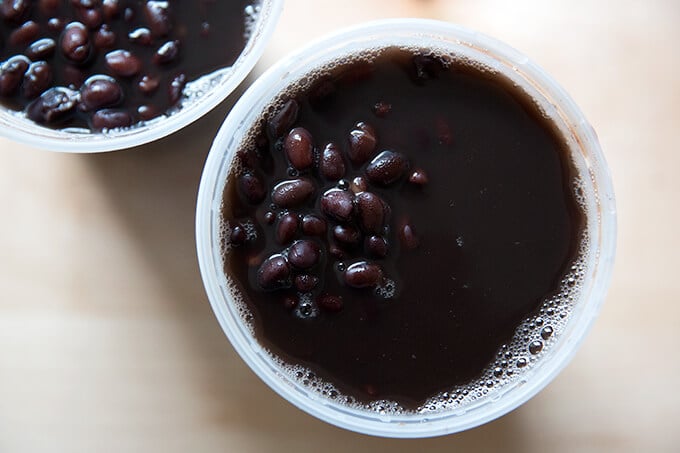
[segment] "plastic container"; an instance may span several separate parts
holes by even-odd
[[[17,112],[0,106],[0,134],[13,140],[32,146],[62,152],[87,153],[118,150],[140,145],[162,138],[186,126],[204,115],[220,103],[242,82],[258,61],[275,27],[283,6],[283,0],[261,0],[258,5],[259,11],[250,36],[241,54],[232,66],[215,72],[201,79],[200,86],[195,87],[201,93],[182,105],[180,110],[171,115],[159,117],[140,125],[123,130],[104,133],[93,133],[83,130],[53,129],[39,125]],[[185,91],[190,90],[193,84],[189,83]]]
[[[343,31],[316,42],[288,57],[267,71],[242,97],[226,119],[215,140],[206,164],[199,192],[196,221],[198,257],[203,278],[210,301],[221,326],[239,354],[258,376],[285,399],[310,414],[332,424],[361,433],[390,437],[425,437],[448,434],[479,426],[511,411],[525,402],[547,385],[571,359],[597,316],[609,283],[614,258],[616,230],[614,194],[608,170],[595,133],[567,93],[541,69],[518,51],[498,41],[475,32],[443,22],[412,19],[397,19],[370,23]],[[329,62],[367,48],[378,48],[393,45],[425,45],[473,59],[508,76],[534,98],[558,126],[569,144],[582,182],[588,222],[589,246],[585,277],[580,295],[562,330],[542,352],[539,359],[516,379],[503,386],[497,387],[466,405],[442,412],[386,415],[373,411],[351,408],[315,393],[288,374],[260,347],[233,302],[223,270],[219,236],[222,195],[235,151],[253,123],[277,95],[294,81]]]

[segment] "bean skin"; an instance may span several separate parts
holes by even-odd
[[[51,85],[53,77],[52,70],[49,64],[44,61],[40,61],[31,63],[24,75],[22,88],[24,97],[28,99],[32,99],[37,97]]]
[[[302,229],[304,234],[310,236],[321,236],[325,234],[327,230],[327,224],[325,220],[317,216],[312,214],[307,214],[302,219]]]
[[[417,168],[411,172],[408,179],[410,183],[417,185],[422,186],[426,185],[429,181],[427,174],[423,169]]]
[[[14,46],[21,46],[26,45],[31,42],[37,38],[40,31],[40,27],[36,22],[32,21],[27,21],[21,26],[12,31],[9,38],[10,43]]]
[[[369,160],[375,151],[377,142],[377,139],[375,131],[373,127],[363,122],[358,122],[350,133],[349,138],[349,148],[348,152],[350,160],[356,164],[361,164]]]
[[[333,229],[333,237],[339,242],[343,245],[348,246],[353,246],[358,244],[361,240],[361,235],[359,231],[354,227],[350,225],[336,225]]]
[[[270,135],[276,138],[283,136],[290,129],[297,119],[299,108],[298,102],[293,99],[288,99],[272,118],[268,122],[268,128]]]
[[[312,166],[314,159],[314,152],[312,136],[305,128],[298,127],[291,130],[284,140],[283,147],[287,157],[292,166],[298,170],[303,170]]]
[[[123,92],[119,84],[111,77],[103,75],[95,75],[86,80],[80,90],[80,101],[79,108],[84,111],[97,110],[102,108],[116,105],[122,101],[123,96]]]
[[[148,24],[150,29],[155,37],[162,37],[167,35],[173,27],[170,19],[170,15],[168,10],[169,6],[169,2],[165,1],[148,0],[143,10],[146,23]]]
[[[276,228],[276,241],[280,244],[284,245],[290,243],[293,239],[297,233],[299,222],[298,216],[291,213],[287,213],[280,218]]]
[[[278,207],[288,208],[295,207],[305,203],[313,194],[315,191],[315,187],[311,180],[304,178],[298,178],[296,179],[284,181],[276,185],[272,191],[271,199]]]
[[[355,198],[357,207],[358,219],[363,231],[370,233],[379,233],[383,227],[385,219],[385,203],[380,197],[370,192],[361,192]]]
[[[373,287],[381,283],[383,276],[383,272],[380,266],[376,264],[364,261],[360,261],[349,266],[344,272],[344,282],[349,286],[355,288],[360,288]]]
[[[82,63],[87,60],[91,52],[91,48],[88,30],[81,22],[72,22],[66,26],[62,34],[60,42],[61,50],[66,58],[75,63]]]
[[[259,268],[256,276],[258,284],[265,290],[271,290],[289,286],[290,266],[286,258],[279,254],[276,254],[266,259]]]
[[[321,154],[319,162],[319,169],[322,176],[331,181],[336,181],[344,177],[346,169],[342,154],[337,146],[333,143],[328,143],[324,148]]]
[[[389,250],[387,242],[383,237],[375,235],[367,236],[364,242],[364,247],[367,253],[371,256],[375,258],[384,258],[388,255]]]
[[[180,49],[180,44],[178,40],[172,40],[166,42],[160,46],[154,55],[153,60],[156,65],[162,65],[166,64],[171,63],[177,59],[179,55]]]
[[[385,150],[372,160],[366,169],[366,174],[370,181],[383,185],[389,185],[399,180],[406,171],[408,167],[408,162],[402,154],[388,150]]]
[[[28,117],[37,123],[42,124],[53,124],[68,117],[75,109],[78,97],[77,92],[63,87],[51,88],[42,93],[39,97],[28,106],[27,111]]]
[[[21,54],[10,58],[0,65],[0,95],[5,96],[10,96],[17,92],[23,79],[23,76],[30,64],[30,60]]]
[[[266,190],[261,178],[254,174],[255,173],[246,172],[239,177],[238,185],[239,191],[242,195],[249,203],[254,204],[262,202],[266,196]]]
[[[92,117],[92,126],[94,130],[99,130],[129,127],[132,123],[133,120],[130,114],[127,110],[117,109],[103,109],[96,112]]]
[[[181,73],[175,76],[168,87],[168,93],[171,104],[177,104],[181,98],[184,88],[187,82],[187,78],[185,74]]]
[[[332,189],[323,194],[321,201],[321,209],[324,214],[336,220],[343,222],[351,220],[354,215],[354,205],[353,201],[354,197],[350,192],[337,189]]]
[[[288,261],[295,267],[301,269],[306,269],[312,267],[319,261],[321,252],[319,246],[312,240],[303,239],[295,242],[290,248],[288,254]]]
[[[108,68],[116,75],[123,77],[130,77],[139,73],[142,67],[142,62],[137,56],[126,50],[115,50],[106,54],[105,58]]]
[[[49,38],[44,38],[35,41],[28,47],[25,53],[27,57],[34,61],[44,60],[50,57],[54,54],[56,47],[56,43],[53,39]]]

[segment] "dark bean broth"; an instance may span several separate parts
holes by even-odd
[[[562,139],[527,96],[497,76],[469,66],[392,48],[370,62],[338,67],[304,92],[294,93],[280,111],[266,119],[260,136],[237,156],[238,168],[225,192],[223,217],[229,227],[225,272],[231,277],[249,310],[257,340],[285,362],[303,366],[344,393],[363,402],[379,399],[394,400],[407,409],[415,409],[429,397],[480,377],[523,320],[536,313],[541,303],[559,291],[560,282],[577,256],[583,236],[584,214],[573,196],[575,172]],[[301,151],[284,142],[288,132],[295,127],[304,128],[312,138],[314,165],[291,165]],[[346,169],[340,182],[325,178],[319,163],[328,142],[335,143]],[[362,127],[377,140],[366,158],[352,158],[358,149],[350,144],[350,130],[361,136]],[[381,200],[379,217],[362,214],[359,198],[362,190]],[[326,191],[335,188],[350,194],[351,211],[343,219],[341,203],[324,201]],[[312,188],[292,190],[302,199],[290,201],[291,193],[277,194],[277,183],[300,178]],[[327,226],[321,235],[305,234],[301,220],[305,214],[320,217]],[[294,248],[307,250],[306,263],[292,265]],[[401,160],[397,163],[377,158],[383,150],[391,150]],[[383,170],[369,179],[371,164]],[[358,237],[346,239],[346,229]],[[292,227],[278,226],[290,220]],[[267,262],[273,255],[279,262]]]

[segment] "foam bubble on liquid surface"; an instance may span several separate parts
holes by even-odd
[[[537,313],[525,320],[517,327],[511,340],[499,348],[494,359],[478,378],[471,381],[465,385],[455,386],[430,398],[416,410],[407,410],[394,401],[380,399],[363,404],[350,395],[343,394],[336,386],[320,378],[309,368],[287,362],[270,350],[264,350],[267,357],[283,377],[306,391],[314,398],[326,399],[331,404],[378,416],[383,419],[395,416],[438,414],[468,406],[483,398],[494,400],[501,397],[503,391],[524,381],[524,377],[539,364],[546,356],[550,356],[570,321],[570,315],[580,301],[582,288],[588,272],[587,264],[590,259],[590,239],[585,228],[580,241],[577,258],[562,278],[559,288],[555,294],[543,301]],[[249,131],[241,143],[241,150],[255,146],[255,139],[266,119],[280,109],[286,100],[298,93],[307,90],[317,81],[328,75],[339,65],[371,62],[388,48],[376,48],[331,62],[304,75],[287,90],[277,95],[264,110],[265,114]],[[498,70],[480,62],[445,51],[434,52],[430,49],[424,53],[442,58],[447,65],[461,65],[470,67],[490,76],[498,74]],[[579,176],[572,183],[575,200],[587,220],[592,213],[588,209],[586,185]],[[239,295],[235,301],[239,314],[252,336],[254,331],[252,314]],[[387,281],[375,290],[377,295],[386,299],[394,298],[396,287],[394,281]],[[296,316],[311,317],[318,315],[318,309],[310,299],[309,310],[299,314],[300,307],[296,308]],[[413,52],[422,53],[424,49],[416,47],[403,47]],[[464,247],[464,237],[456,237],[458,247]],[[238,169],[232,169],[231,175],[238,174]],[[222,256],[228,256],[227,249]]]

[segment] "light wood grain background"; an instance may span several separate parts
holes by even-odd
[[[334,428],[295,409],[263,385],[236,355],[213,317],[200,280],[194,248],[194,207],[200,173],[212,139],[235,96],[197,123],[159,142],[128,151],[88,156],[48,153],[0,139],[0,452],[295,452],[502,451],[506,452],[639,451],[679,451],[680,447],[680,286],[678,282],[680,239],[680,145],[680,3],[676,0],[625,1],[361,0],[289,0],[265,56],[243,88],[288,51],[337,28],[371,19],[406,16],[439,18],[475,28],[523,51],[551,73],[572,95],[596,129],[613,174],[619,209],[618,255],[612,286],[599,319],[574,360],[552,384],[524,406],[495,422],[467,432],[441,438],[407,441],[372,438]]]

